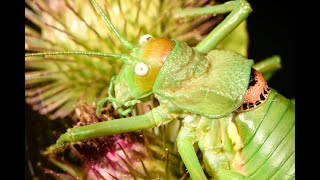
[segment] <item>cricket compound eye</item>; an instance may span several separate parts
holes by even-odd
[[[144,44],[149,40],[153,38],[154,37],[148,34],[145,35],[143,35],[139,40],[139,44],[142,45]]]
[[[137,64],[136,63],[135,69],[135,73],[139,76],[143,76],[147,75],[149,71],[149,67],[145,64],[141,62]]]

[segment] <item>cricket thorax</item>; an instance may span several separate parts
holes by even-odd
[[[267,83],[264,78],[262,74],[258,71],[252,68],[249,82],[248,88],[245,94],[244,100],[242,104],[239,109],[241,111],[245,111],[253,109],[260,106],[267,98],[269,93],[271,89],[268,87]]]

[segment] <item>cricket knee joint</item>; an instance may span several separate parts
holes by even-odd
[[[151,111],[146,114],[150,117],[149,118],[153,120],[155,125],[156,125],[156,127],[160,126],[167,123],[175,118],[172,113],[168,111],[169,110],[160,106],[156,108],[155,108]]]

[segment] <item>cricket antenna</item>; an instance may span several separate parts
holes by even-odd
[[[107,23],[110,27],[112,31],[113,31],[120,41],[124,46],[126,48],[130,50],[134,49],[134,45],[128,41],[122,36],[120,34],[111,22],[110,20],[103,11],[102,9],[96,1],[97,0],[91,0],[93,4],[97,9]]]
[[[102,53],[104,52],[91,52],[73,51],[69,51],[63,52],[55,51],[53,52],[47,52],[31,53],[27,53],[26,52],[25,57],[38,56],[55,55],[84,55],[91,56],[106,57],[123,60],[125,62],[123,63],[129,64],[133,62],[132,58],[130,55],[122,54]]]

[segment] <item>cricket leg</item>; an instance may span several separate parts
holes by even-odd
[[[272,76],[275,72],[281,68],[281,60],[280,56],[276,55],[274,55],[272,56],[267,58],[259,62],[254,64],[253,67],[255,69],[261,73],[264,77],[267,82]]]
[[[238,0],[234,1],[230,1],[223,4],[198,8],[184,9],[178,12],[179,16],[186,17],[191,16],[195,16],[211,14],[215,15],[218,14],[222,14],[226,13],[231,12],[226,18],[207,35],[207,37],[202,40],[195,48],[197,50],[205,54],[212,50],[216,48],[219,43],[224,39],[237,27],[245,20],[252,11],[250,4],[245,0]]]
[[[195,151],[194,146],[193,146],[196,141],[195,127],[194,127],[184,124],[185,125],[181,128],[177,138],[177,145],[178,151],[190,175],[192,179],[203,180],[207,179],[207,178],[202,168]],[[187,118],[191,119],[195,119],[197,117],[193,116],[188,116]]]
[[[111,120],[88,125],[70,129],[65,133],[60,136],[55,145],[51,146],[47,149],[47,154],[58,152],[64,149],[68,143],[71,143],[90,139],[105,136],[123,133],[132,132],[139,130],[142,130],[159,126],[167,123],[173,119],[173,117],[166,107],[159,106],[151,111],[143,115]]]
[[[138,100],[133,100],[125,102],[118,100],[114,97],[113,98],[114,90],[114,82],[116,78],[116,76],[113,76],[110,82],[109,88],[108,91],[108,97],[106,97],[100,100],[97,105],[96,109],[96,113],[97,115],[101,115],[101,110],[105,102],[109,101],[108,100],[112,102],[115,108],[121,115],[125,115],[131,112],[134,105],[141,102]],[[117,103],[124,106],[129,107],[129,109],[124,110],[121,108],[116,106],[118,105],[114,103]]]
[[[121,115],[125,115],[129,113],[130,112],[131,112],[133,106],[136,104],[142,102],[139,100],[133,100],[125,102],[123,102],[112,97],[106,97],[102,99],[98,102],[96,112],[97,115],[101,115],[101,110],[105,102],[109,100],[110,101],[114,103],[117,103],[127,107],[129,107],[129,109],[125,110],[123,110],[123,109],[119,107],[115,107],[115,108]]]

